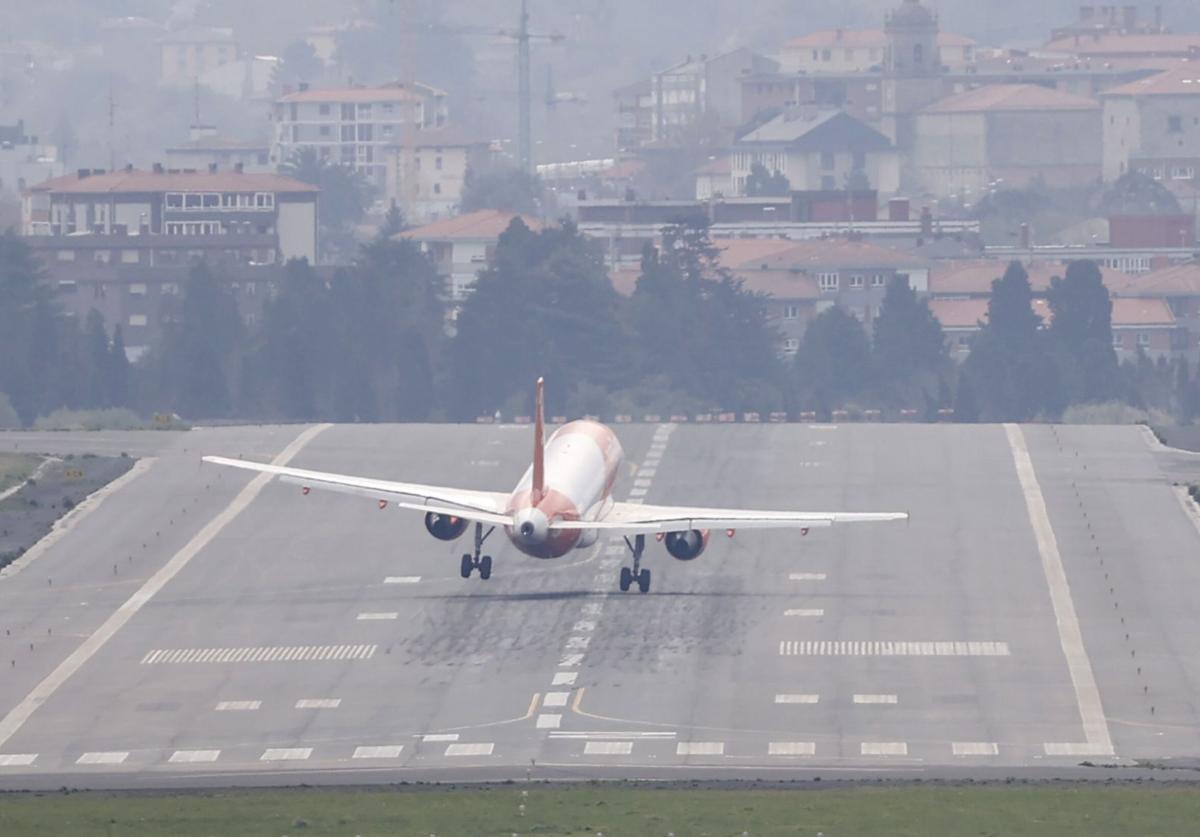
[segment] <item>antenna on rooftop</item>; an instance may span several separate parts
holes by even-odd
[[[109,157],[109,171],[114,170],[116,166],[115,139],[115,122],[116,106],[112,75],[110,72],[109,79],[108,104],[108,135]]]

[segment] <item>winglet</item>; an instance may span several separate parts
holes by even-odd
[[[540,502],[544,494],[544,378],[539,377],[536,384],[536,394],[533,462],[532,489],[534,503]]]

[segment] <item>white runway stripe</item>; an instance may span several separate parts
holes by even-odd
[[[878,656],[971,657],[1010,656],[1010,650],[1007,642],[928,642],[894,641],[785,641],[779,643],[779,654],[785,656]]]
[[[459,733],[447,733],[443,734],[426,734],[421,738],[425,742],[451,742],[458,741],[459,737]]]
[[[548,737],[559,739],[610,740],[614,739],[621,740],[633,739],[656,740],[667,740],[675,738],[676,733],[672,731],[664,732],[616,731],[552,731]]]
[[[76,763],[82,765],[116,765],[121,764],[129,757],[129,752],[121,751],[113,752],[85,752],[77,759]]]
[[[255,711],[261,708],[261,701],[255,700],[247,701],[226,701],[218,702],[215,708],[216,711]]]
[[[998,755],[998,744],[993,742],[952,742],[952,751],[954,756],[987,756]]]
[[[584,755],[629,755],[632,750],[633,743],[629,741],[589,741],[585,744]]]
[[[390,746],[360,746],[355,749],[352,758],[357,759],[374,759],[397,758],[400,756],[403,750],[403,745],[394,745]]]
[[[1044,751],[1047,756],[1068,756],[1072,757],[1087,756],[1101,756],[1112,755],[1112,748],[1103,744],[1079,743],[1044,743]]]
[[[369,660],[375,655],[378,646],[374,644],[357,645],[262,647],[193,649],[161,649],[150,652],[141,659],[142,665],[167,664],[262,662],[332,661],[351,660]]]
[[[356,618],[357,621],[377,621],[398,620],[399,616],[399,612],[367,612],[358,614]]]
[[[821,617],[825,614],[823,609],[789,609],[784,612],[785,617]]]
[[[724,742],[678,742],[676,751],[677,755],[710,755],[715,756],[724,754]]]
[[[569,696],[569,692],[547,692],[543,700],[543,706],[548,707],[566,707]]]
[[[898,696],[893,694],[855,694],[853,697],[853,703],[858,704],[898,704]]]
[[[385,578],[384,583],[387,584],[415,584],[420,582],[421,578],[420,576],[390,576]]]
[[[470,756],[484,756],[491,755],[494,749],[494,744],[490,742],[485,743],[464,743],[450,744],[446,749],[445,754],[447,757]]]
[[[907,755],[907,744],[904,742],[863,742],[861,745],[861,755],[881,755],[902,756]]]
[[[168,760],[171,763],[210,763],[218,760],[221,750],[180,750],[173,753]]]
[[[281,761],[306,760],[311,756],[312,748],[267,748],[260,758],[260,761]]]
[[[826,580],[827,576],[825,573],[791,573],[789,576],[789,580],[794,581],[821,581]]]
[[[810,756],[815,754],[815,743],[811,742],[769,742],[768,755],[779,756]]]
[[[566,685],[571,686],[575,685],[578,676],[578,672],[558,672],[553,675],[552,686],[559,686]]]
[[[296,702],[295,708],[300,709],[334,709],[340,706],[341,698],[334,698],[332,699],[301,699]]]
[[[819,694],[798,694],[793,693],[789,694],[777,694],[775,697],[775,704],[817,704],[819,701]]]
[[[0,767],[8,767],[27,766],[32,765],[37,758],[37,754],[0,754]]]
[[[536,729],[558,729],[561,725],[562,715],[555,713],[539,714],[536,720]]]

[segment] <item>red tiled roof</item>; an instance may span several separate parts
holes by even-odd
[[[191,192],[210,191],[251,191],[285,193],[315,193],[319,191],[317,187],[292,178],[269,174],[239,173],[235,171],[159,173],[138,170],[122,171],[94,174],[81,178],[76,173],[51,179],[30,187],[29,191],[57,194],[136,193],[161,193],[171,191]]]
[[[998,259],[986,259],[970,261],[949,261],[937,263],[929,276],[929,289],[932,296],[986,296],[990,294],[992,281],[1002,277],[1010,262]],[[1049,288],[1051,278],[1065,275],[1067,263],[1059,261],[1034,261],[1024,264],[1032,290],[1036,293],[1043,293]],[[1133,279],[1129,275],[1108,267],[1100,266],[1103,281],[1110,291],[1123,287]]]
[[[883,29],[827,29],[817,31],[791,39],[785,45],[785,49],[822,48],[830,47],[839,48],[885,48],[887,44],[887,36]],[[937,43],[939,47],[960,47],[974,45],[975,41],[964,36],[946,32],[938,32]]]
[[[1145,297],[1200,296],[1200,263],[1193,262],[1168,267],[1137,276],[1128,276],[1124,282],[1109,285],[1110,291],[1115,295],[1126,297]]]
[[[736,270],[732,272],[736,278],[742,281],[744,290],[767,294],[778,300],[816,300],[822,296],[815,280],[804,274],[786,270]],[[641,273],[640,267],[624,267],[610,273],[610,279],[615,290],[622,295],[627,297],[632,295],[636,289]]]
[[[398,233],[397,237],[415,240],[495,240],[506,230],[514,218],[520,217],[527,227],[535,231],[541,230],[543,225],[535,219],[507,211],[486,209],[433,222],[424,226]]]
[[[399,85],[388,86],[315,89],[294,92],[283,96],[275,101],[281,103],[359,103],[421,101],[426,97],[420,93]],[[442,92],[431,89],[429,95],[437,95]]]
[[[714,244],[723,251],[722,264],[731,269],[762,269],[765,263],[769,269],[783,269],[806,271],[828,268],[835,269],[906,269],[923,269],[929,267],[929,261],[906,251],[884,247],[868,241],[843,238],[820,238],[794,241],[779,239],[714,239]]]
[[[1112,56],[1158,54],[1174,54],[1186,56],[1191,46],[1200,46],[1200,34],[1183,34],[1166,33],[1139,35],[1105,34],[1097,36],[1070,36],[1051,41],[1043,49],[1047,51],[1092,56]]]
[[[1163,72],[1104,91],[1101,95],[1108,96],[1200,95],[1200,61],[1185,61]]]
[[[1100,106],[1096,100],[1062,92],[1035,84],[999,84],[984,86],[953,95],[935,102],[923,109],[922,113],[964,113],[1084,110],[1097,110]]]
[[[1159,299],[1145,299],[1113,298],[1112,325],[1115,329],[1128,328],[1172,327],[1176,325],[1175,318],[1166,302]],[[930,309],[946,331],[977,330],[987,319],[988,300],[984,298],[968,299],[934,299],[929,301]],[[1045,299],[1037,298],[1032,301],[1032,309],[1042,320],[1043,324],[1048,324],[1051,319],[1050,307]]]

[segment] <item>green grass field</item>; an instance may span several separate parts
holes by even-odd
[[[840,790],[786,790],[666,789],[605,785],[566,788],[516,785],[471,789],[302,790],[171,795],[49,794],[0,796],[0,835],[119,835],[123,837],[279,835],[470,837],[529,835],[722,837],[792,835],[835,837],[1043,837],[1162,837],[1200,834],[1200,790],[1122,786],[1040,786],[904,787]]]
[[[5,490],[27,479],[37,467],[40,461],[37,456],[6,453],[0,453],[0,492]]]

